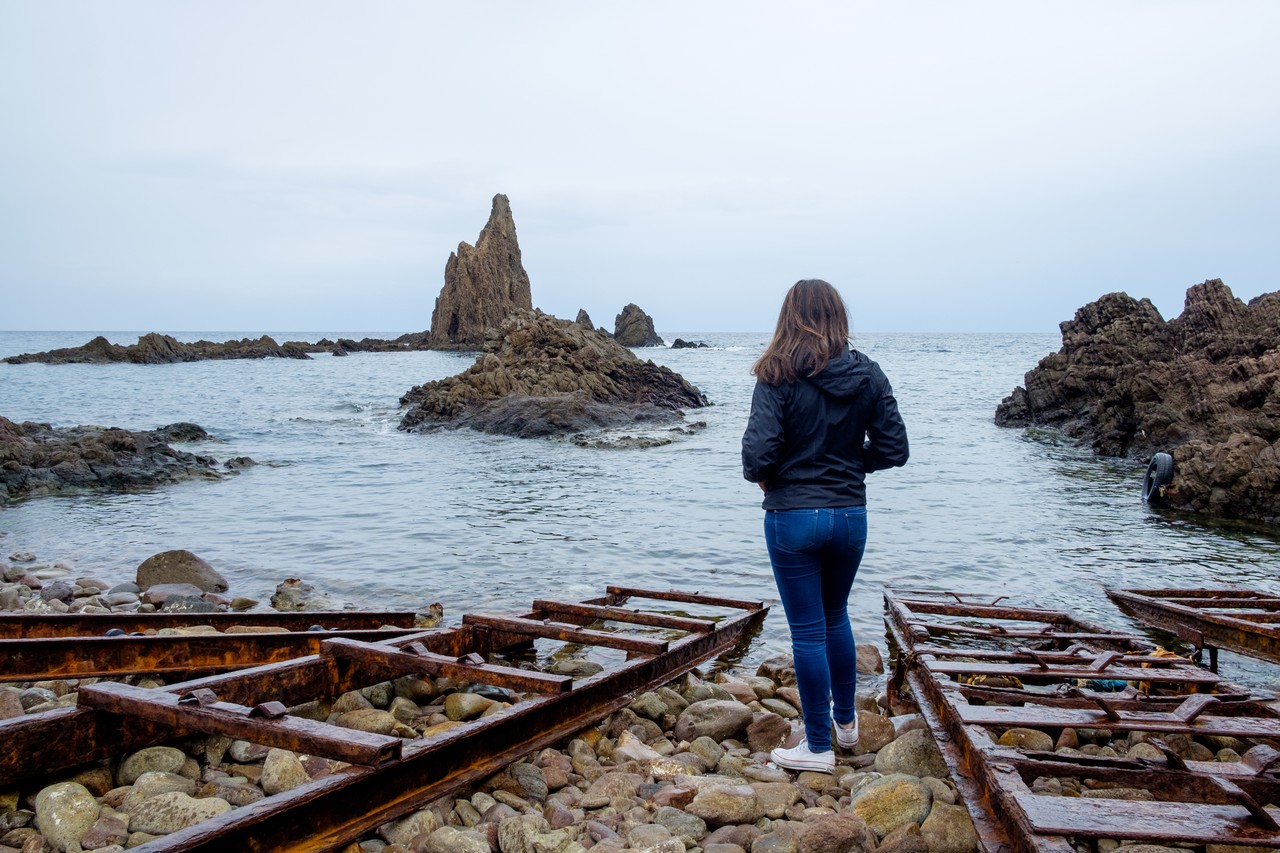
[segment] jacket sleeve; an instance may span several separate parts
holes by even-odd
[[[908,459],[909,453],[907,434],[888,380],[881,374],[876,385],[877,397],[873,405],[872,416],[867,429],[868,439],[863,451],[864,470],[868,473],[904,465]]]
[[[779,387],[770,386],[758,380],[754,389],[750,415],[742,440],[743,477],[750,482],[765,482],[773,476],[780,460],[784,441],[783,422],[783,402]]]

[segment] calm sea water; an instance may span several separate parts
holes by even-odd
[[[246,454],[263,464],[220,482],[196,481],[134,493],[41,497],[0,509],[0,548],[31,550],[42,559],[69,561],[83,573],[130,580],[138,563],[157,551],[183,547],[202,555],[230,579],[233,592],[267,600],[279,580],[297,576],[361,607],[413,608],[442,601],[448,624],[466,612],[522,613],[534,597],[582,598],[601,594],[607,584],[679,588],[747,598],[777,599],[763,542],[759,491],[740,477],[739,446],[754,382],[748,372],[768,334],[680,334],[711,343],[711,350],[638,350],[694,382],[715,405],[688,415],[707,427],[668,446],[639,450],[584,449],[565,442],[510,439],[458,430],[417,436],[397,431],[399,396],[414,385],[458,373],[475,356],[433,352],[318,356],[311,360],[212,361],[161,366],[0,365],[0,413],[11,419],[148,429],[180,420],[199,422],[221,443],[193,448],[222,459]],[[1103,588],[1237,584],[1280,594],[1280,539],[1266,531],[1224,527],[1154,512],[1139,501],[1140,467],[1122,460],[1096,460],[1079,448],[992,425],[993,408],[1040,358],[1060,345],[1055,335],[862,335],[856,345],[880,363],[893,382],[912,442],[909,465],[869,479],[870,541],[849,608],[861,640],[883,640],[881,585],[991,591],[1074,611],[1116,627],[1135,627],[1106,600]],[[84,344],[95,332],[0,334],[0,356]],[[746,656],[747,663],[788,648],[780,606]],[[1280,687],[1268,666],[1224,654],[1224,673],[1262,686]],[[276,340],[363,337],[365,333],[271,332]],[[256,332],[173,334],[185,340],[259,336]],[[137,333],[105,333],[115,343],[133,343]]]

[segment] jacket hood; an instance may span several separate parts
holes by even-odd
[[[858,395],[871,383],[874,363],[864,355],[856,351],[848,351],[841,356],[832,360],[822,372],[806,380],[830,395],[839,398],[846,398]]]

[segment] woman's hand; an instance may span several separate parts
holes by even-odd
[[[758,481],[757,484],[760,487],[761,491],[767,493],[766,485],[764,481]]]

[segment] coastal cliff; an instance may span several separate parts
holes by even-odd
[[[1044,358],[997,408],[994,421],[1001,426],[1045,426],[1088,443],[1096,454],[1147,460],[1156,452],[1170,452],[1174,460],[1173,480],[1160,494],[1167,506],[1280,525],[1280,292],[1265,293],[1245,304],[1216,278],[1189,288],[1182,314],[1166,322],[1151,302],[1112,292],[1078,310],[1073,320],[1061,324],[1063,348]]]

